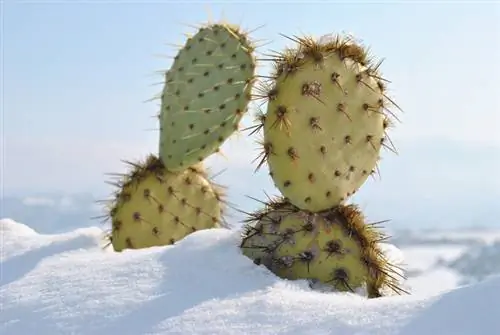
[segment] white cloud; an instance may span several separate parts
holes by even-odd
[[[51,207],[55,206],[56,202],[53,199],[41,197],[27,197],[22,200],[23,204],[27,206],[47,206]]]
[[[77,205],[74,200],[74,199],[69,196],[56,197],[30,196],[31,197],[26,197],[22,199],[23,205],[33,207],[50,207],[65,211],[66,210],[71,210],[76,209]]]

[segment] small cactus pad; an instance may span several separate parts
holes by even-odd
[[[378,72],[378,65],[369,64],[367,51],[347,37],[336,37],[328,42],[317,42],[311,38],[301,38],[293,39],[300,45],[276,57],[274,79],[260,87],[260,96],[268,101],[267,112],[259,117],[260,123],[254,127],[264,132],[259,167],[267,161],[275,185],[293,204],[302,209],[316,212],[338,205],[355,193],[377,166],[381,146],[389,147],[390,141],[386,133],[391,114],[387,109],[391,100],[385,95],[385,81]]]
[[[223,24],[214,24],[202,28],[192,37],[188,39],[186,43],[176,56],[172,66],[165,76],[166,81],[161,99],[160,126],[160,157],[169,171],[179,171],[204,159],[213,153],[236,131],[250,101],[255,69],[254,48],[249,39],[239,28]]]
[[[355,205],[340,205],[335,208],[318,213],[302,211],[285,200],[280,199],[267,204],[264,210],[251,214],[244,229],[242,242],[240,246],[243,254],[253,260],[257,264],[262,264],[279,277],[292,280],[301,279],[308,279],[331,287],[335,290],[353,292],[365,287],[368,297],[380,297],[387,288],[399,293],[404,291],[398,287],[398,276],[403,276],[386,259],[376,243],[385,238],[372,224],[365,224],[363,215]]]
[[[221,227],[223,201],[220,189],[208,180],[201,164],[188,168],[182,172],[168,172],[159,159],[151,155],[142,163],[131,163],[132,169],[130,173],[125,175],[117,185],[119,189],[111,203],[107,217],[111,219],[112,227],[109,239],[114,250],[119,252],[125,249],[138,249],[156,246],[170,245],[191,233],[198,230]]]

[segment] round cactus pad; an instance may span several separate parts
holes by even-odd
[[[376,244],[384,237],[374,227],[366,224],[360,211],[354,206],[339,206],[321,213],[312,213],[303,211],[285,201],[281,200],[267,206],[267,208],[251,215],[246,226],[241,245],[242,253],[258,264],[262,264],[281,278],[290,279],[308,279],[329,285],[339,291],[353,291],[366,286],[368,297],[378,297],[382,295],[381,290],[384,286],[400,292],[395,280],[397,275]]]
[[[250,101],[255,69],[255,61],[252,53],[254,49],[247,36],[236,27],[223,24],[214,24],[202,28],[192,37],[188,39],[185,45],[178,53],[171,68],[166,74],[166,81],[161,100],[160,125],[160,157],[168,170],[177,171],[203,160],[217,150],[238,127],[240,121],[245,112]]]
[[[264,135],[262,160],[267,162],[275,185],[293,204],[304,210],[321,211],[342,203],[358,190],[376,167],[381,147],[390,143],[386,133],[390,115],[387,111],[388,101],[383,80],[375,67],[368,64],[366,52],[351,40],[339,38],[321,45],[310,38],[299,40],[299,48],[286,51],[276,61],[274,78],[267,93],[268,105],[266,114],[261,118]]]
[[[138,249],[171,244],[198,230],[221,227],[222,217],[222,195],[220,190],[208,180],[200,163],[181,172],[168,172],[156,156],[149,156],[144,163],[132,163],[132,171],[123,178],[109,211],[112,224],[112,228],[109,240],[115,251],[121,251],[125,249]]]

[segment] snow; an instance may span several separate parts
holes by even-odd
[[[415,271],[426,271],[432,268],[438,263],[445,261],[450,261],[455,259],[467,251],[467,248],[463,246],[435,246],[431,248],[423,246],[425,247],[413,247],[405,248],[404,253],[404,257],[410,266],[409,269]]]
[[[417,335],[438,333],[443,335],[474,334],[498,334],[500,327],[500,312],[498,299],[500,298],[500,277],[498,277],[486,280],[476,285],[471,285],[456,289],[442,296],[422,313],[418,315],[408,324],[401,330],[401,334],[412,335]]]
[[[461,275],[451,268],[444,266],[460,257],[467,252],[467,246],[445,245],[443,246],[434,246],[430,248],[427,246],[413,246],[404,248],[405,268],[409,277],[406,285],[410,287],[413,294],[432,296],[447,291],[460,285],[461,281]]]
[[[450,290],[459,286],[461,282],[460,276],[456,272],[445,267],[440,267],[425,272],[418,276],[410,277],[406,284],[414,295],[425,296],[433,296]]]
[[[430,252],[413,248],[408,254],[418,260],[418,251],[428,258],[428,265],[415,261],[414,268],[423,271],[411,285],[417,287],[411,295],[387,297],[369,300],[357,295],[346,293],[327,293],[311,290],[305,281],[288,281],[277,278],[264,268],[256,266],[241,254],[237,246],[239,235],[238,230],[216,229],[196,232],[175,245],[118,253],[102,249],[102,230],[98,228],[82,228],[68,233],[51,235],[41,234],[22,224],[11,220],[0,220],[1,247],[0,252],[1,269],[0,286],[1,305],[0,322],[2,335],[38,334],[43,335],[71,334],[86,335],[104,334],[108,335],[177,334],[312,334],[360,335],[383,334],[418,335],[435,333],[455,335],[497,334],[500,327],[500,277],[490,277],[468,286],[456,287],[460,276],[446,265],[462,257],[465,251],[457,248],[440,248],[441,262],[431,259]],[[394,261],[407,262],[405,250],[391,245],[383,245]],[[477,261],[481,252],[475,252],[472,260]]]

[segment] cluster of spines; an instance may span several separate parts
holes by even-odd
[[[369,275],[366,284],[367,293],[370,298],[382,297],[381,290],[386,286],[397,294],[407,293],[399,284],[399,280],[403,278],[401,269],[387,260],[377,244],[385,241],[390,237],[378,231],[379,226],[386,221],[382,221],[370,223],[365,223],[358,208],[353,205],[341,206],[318,213],[304,211],[294,206],[285,198],[278,197],[263,203],[265,208],[251,213],[245,213],[249,216],[245,221],[240,248],[245,249],[258,249],[263,256],[253,258],[254,263],[258,265],[263,264],[272,270],[291,268],[295,262],[306,264],[309,270],[309,265],[317,255],[309,250],[305,250],[295,255],[276,256],[279,248],[288,243],[294,245],[295,238],[302,238],[316,229],[317,216],[332,224],[340,223],[345,235],[354,240],[360,249],[365,251],[361,256],[360,262],[368,269]],[[345,268],[340,267],[330,269],[331,278],[322,284],[331,284],[335,287],[340,287],[355,294],[355,289],[349,285],[349,273]],[[297,230],[288,229],[281,232],[279,227],[282,218],[292,214],[300,214],[303,218],[303,225]],[[326,253],[328,257],[342,257],[342,241],[333,237],[320,252]],[[263,245],[256,245],[251,243],[252,238],[259,237],[266,237],[266,234],[271,243]],[[281,213],[277,218],[273,217],[272,213]],[[266,233],[266,224],[271,226]],[[308,279],[312,282],[315,278],[301,278]]]
[[[135,190],[138,184],[147,177],[153,175],[159,184],[165,184],[165,173],[170,173],[164,167],[162,161],[153,155],[150,155],[142,162],[123,161],[129,168],[128,173],[110,173],[112,180],[106,182],[115,188],[110,199],[97,201],[105,205],[105,214],[94,218],[100,219],[102,224],[111,223],[111,229],[106,234],[106,238],[109,242],[105,245],[105,249],[112,244],[113,237],[113,233],[119,233],[122,226],[122,221],[114,219],[119,207],[127,203],[131,198],[130,190]],[[195,165],[186,169],[187,171],[201,176],[210,182],[210,188],[206,185],[193,185],[195,183],[189,175],[183,179],[184,186],[198,186],[200,194],[205,194],[210,191],[214,193],[216,200],[221,204],[220,219],[206,212],[200,207],[191,205],[185,197],[179,196],[179,193],[171,186],[166,188],[167,195],[183,206],[188,207],[198,215],[209,216],[214,226],[228,227],[224,219],[224,213],[227,202],[224,187],[214,182],[207,172]],[[144,198],[156,205],[157,213],[164,213],[170,215],[175,223],[184,226],[186,230],[194,232],[198,229],[191,224],[183,221],[175,213],[170,213],[160,201],[154,197],[150,190],[144,189],[143,194]],[[155,222],[148,222],[139,211],[132,213],[131,221],[140,224],[146,224],[151,226],[151,236],[158,236],[161,232]],[[127,248],[131,249],[135,248],[132,236],[125,239]],[[169,243],[173,244],[177,241],[170,239]]]
[[[256,46],[246,33],[237,26],[229,23],[209,23],[197,27],[198,33],[189,37],[173,59],[174,63],[169,70],[164,71],[163,91],[151,100],[159,99],[162,103],[157,117],[160,124],[160,132],[169,136],[163,127],[168,121],[169,127],[186,127],[187,133],[179,132],[180,137],[170,137],[169,141],[160,140],[160,161],[151,155],[145,164],[130,162],[125,162],[133,168],[128,174],[114,174],[119,180],[111,183],[116,189],[111,200],[101,201],[105,203],[107,208],[105,215],[99,217],[105,222],[112,221],[112,232],[120,229],[120,221],[112,220],[119,208],[120,204],[126,203],[130,196],[127,191],[146,176],[154,174],[158,182],[162,184],[162,173],[189,171],[202,174],[208,181],[208,176],[196,166],[212,153],[220,153],[220,147],[231,133],[238,131],[240,121],[248,109],[247,104],[231,113],[225,110],[230,102],[240,99],[248,102],[252,100],[251,93],[256,76],[252,76],[243,82],[239,82],[230,76],[219,84],[215,83],[209,88],[212,71],[235,71],[235,74],[245,70],[254,73],[256,66],[256,60],[253,55]],[[171,153],[168,157],[161,155],[164,145],[177,146],[182,143],[189,144],[189,139],[200,135],[199,144],[193,144],[193,149],[183,144],[185,151],[180,155],[199,155],[196,160],[181,161],[178,165],[174,164],[168,165],[168,160],[173,158]],[[226,96],[222,99],[214,98],[214,109],[204,108],[193,110],[190,106],[195,99],[200,99],[209,94],[216,94],[229,85],[241,85],[233,97]],[[185,120],[177,125],[176,118],[166,119],[168,115],[173,115],[175,109],[187,115],[199,112],[201,117],[206,116],[214,117],[209,126],[195,117],[192,122]],[[205,80],[205,86],[183,105],[172,105],[181,94],[181,90],[195,90],[189,87],[200,80]],[[228,57],[220,57],[220,62],[202,64],[199,59],[212,56],[217,57],[217,53],[231,46],[236,46],[234,53]],[[195,36],[208,46],[212,43],[214,47],[204,50],[205,54],[188,54],[193,44]],[[211,182],[211,186],[222,208],[227,205],[223,195],[221,186]],[[201,215],[203,214],[200,208],[193,207],[170,186],[170,195],[186,206],[190,206]],[[216,42],[210,38],[223,33],[232,35],[234,39],[220,42]],[[202,66],[205,70],[195,74],[188,73],[193,67]],[[137,212],[131,220],[145,223],[142,215]],[[149,191],[143,195],[153,203],[157,202]],[[245,62],[239,65],[234,61],[239,57],[244,57]],[[159,229],[149,222],[152,227],[152,234],[157,234]],[[157,206],[159,211],[167,211],[159,202]],[[186,77],[180,82],[176,82],[176,77]],[[208,187],[203,185],[200,189],[202,193]],[[187,56],[181,63],[180,60],[182,56]],[[218,218],[212,217],[215,225]],[[180,225],[189,225],[178,220]],[[108,239],[112,239],[112,234],[108,234]],[[222,226],[228,226],[224,223],[218,223]],[[221,212],[221,220],[225,219]],[[217,112],[224,111],[224,115]],[[191,230],[196,230],[192,225]],[[226,49],[225,53],[231,53]],[[239,43],[234,44],[236,39]],[[187,178],[186,183],[190,182]]]
[[[376,79],[378,87],[384,98],[379,100],[376,106],[364,103],[361,108],[367,112],[379,113],[384,115],[383,126],[385,132],[383,137],[376,139],[368,134],[365,139],[367,144],[371,146],[376,150],[376,141],[384,148],[394,153],[398,153],[389,136],[388,131],[394,123],[394,120],[399,121],[397,115],[391,110],[390,105],[402,110],[386,93],[386,83],[391,82],[381,76],[379,71],[382,61],[375,63],[369,53],[368,49],[359,44],[350,36],[343,36],[339,35],[334,36],[331,40],[325,43],[320,43],[311,37],[291,37],[283,35],[297,44],[299,48],[288,48],[283,51],[271,54],[261,60],[273,62],[273,70],[267,80],[262,80],[256,88],[257,94],[254,95],[255,100],[260,100],[262,104],[269,103],[277,99],[280,93],[273,83],[281,76],[293,76],[307,59],[313,59],[320,68],[326,54],[333,53],[337,54],[341,60],[350,59],[366,68],[356,77],[359,84],[372,89],[364,80],[367,76]],[[278,119],[271,126],[287,132],[290,126],[290,122],[287,117],[288,109],[284,106],[277,106],[274,112]],[[261,151],[257,158],[258,162],[256,170],[260,169],[269,156],[273,154],[273,147],[271,143],[261,140],[257,143],[261,146]],[[250,136],[259,133],[265,125],[266,114],[259,109],[255,119],[256,124],[246,129],[251,131]],[[311,82],[303,85],[301,94],[310,96],[322,103],[318,93],[322,88]],[[321,124],[319,118],[310,118],[308,125],[312,131],[321,130]],[[331,82],[339,88],[342,92],[347,93],[339,81],[339,74],[334,72],[331,76]],[[342,113],[350,121],[349,113],[343,104],[339,103],[336,107],[336,112]],[[289,147],[288,155],[292,161],[298,157],[295,148]],[[377,167],[369,171],[362,171],[363,174],[373,175],[379,172]],[[343,139],[344,143],[349,146],[353,139],[347,134]],[[317,149],[319,154],[323,155],[327,154],[325,146],[321,146]],[[335,171],[335,176],[339,177],[343,174],[339,171]]]
[[[182,143],[191,143],[193,146],[186,146],[181,154],[187,156],[197,155],[197,161],[201,162],[210,154],[220,152],[220,147],[226,140],[230,134],[239,131],[239,122],[248,110],[247,104],[253,99],[252,92],[256,77],[251,76],[242,81],[237,81],[232,77],[225,78],[223,82],[215,83],[203,90],[194,93],[193,98],[182,106],[174,106],[176,110],[185,115],[189,113],[196,113],[200,114],[200,120],[209,115],[215,119],[210,121],[208,126],[202,122],[198,124],[194,121],[178,126],[174,120],[163,120],[168,116],[175,116],[172,112],[173,107],[169,101],[169,96],[175,99],[179,98],[182,94],[181,90],[189,90],[190,86],[194,85],[197,77],[208,78],[212,75],[212,71],[234,71],[235,75],[240,72],[249,70],[253,73],[256,67],[256,61],[252,54],[256,48],[245,32],[241,31],[239,27],[229,24],[219,23],[199,28],[198,34],[188,39],[185,45],[174,58],[174,65],[165,75],[165,88],[170,85],[176,85],[169,93],[166,89],[161,93],[162,109],[159,114],[160,124],[166,123],[170,127],[184,127],[188,128],[188,133],[180,138],[170,138],[166,141],[160,140],[160,153],[166,145],[178,146]],[[182,54],[190,51],[193,38],[209,28],[216,35],[223,30],[240,42],[237,48],[244,50],[249,58],[247,62],[238,65],[234,64],[230,66],[225,63],[233,63],[238,57],[238,49],[228,57],[221,57],[220,63],[212,64],[199,64],[198,55],[189,55],[188,68],[178,61]],[[200,108],[192,108],[193,103],[209,94],[221,94],[218,92],[229,85],[242,85],[241,89],[233,95],[219,101],[213,106],[204,106]],[[194,73],[188,76],[187,81],[176,83],[174,74],[188,71],[190,66],[199,66],[207,68],[201,73]],[[247,102],[230,112],[226,111],[230,102],[239,100]],[[216,50],[209,49],[205,51],[206,56],[211,57],[216,56]],[[168,166],[168,161],[173,159],[173,154],[169,153],[163,159]],[[198,136],[203,137],[200,143],[189,141]],[[204,41],[216,43],[200,35],[198,42]],[[215,45],[219,48],[226,48],[225,42]],[[181,161],[179,165],[183,167],[185,163]],[[160,126],[160,131],[163,132],[163,126]],[[170,135],[165,131],[166,136]]]
[[[377,153],[382,147],[394,153],[397,152],[387,132],[394,122],[399,120],[389,106],[402,110],[387,94],[386,85],[389,81],[383,78],[379,72],[379,68],[382,62],[374,63],[367,49],[357,43],[349,36],[336,35],[331,41],[322,43],[310,37],[287,37],[299,45],[296,49],[287,49],[283,52],[272,55],[263,61],[272,61],[274,69],[271,75],[259,83],[255,97],[264,104],[275,102],[281,93],[275,83],[279,78],[284,79],[297,73],[305,61],[313,60],[320,70],[325,56],[334,53],[343,61],[347,59],[364,68],[356,76],[356,83],[372,90],[374,89],[364,81],[367,78],[375,79],[377,88],[382,96],[374,106],[364,102],[360,108],[367,113],[378,113],[383,116],[382,125],[384,136],[377,138],[372,135],[367,135],[365,140]],[[380,223],[365,224],[364,220],[352,216],[361,215],[354,205],[346,206],[339,206],[317,213],[302,211],[283,197],[279,201],[271,200],[264,202],[266,209],[251,213],[246,213],[249,217],[246,222],[241,248],[247,248],[244,243],[254,236],[265,234],[260,223],[265,219],[270,220],[277,227],[281,223],[269,217],[270,211],[299,212],[306,215],[303,227],[299,231],[285,232],[279,239],[268,245],[262,246],[273,266],[289,266],[291,261],[310,262],[313,256],[306,251],[294,257],[276,258],[272,256],[279,247],[295,234],[308,232],[313,228],[310,218],[319,215],[328,221],[328,215],[339,210],[347,211],[345,215],[351,216],[345,223],[344,227],[347,233],[357,241],[361,249],[370,251],[364,255],[363,263],[368,267],[373,278],[368,289],[370,296],[380,296],[378,289],[383,283],[398,293],[405,292],[396,284],[399,273],[394,266],[387,261],[376,243],[383,242],[388,237],[377,231],[375,226]],[[270,126],[289,134],[291,123],[287,116],[288,112],[287,107],[279,104],[273,112],[277,120]],[[261,139],[258,143],[262,150],[256,158],[257,164],[256,171],[260,169],[275,152],[271,142]],[[324,104],[320,96],[322,88],[320,83],[312,81],[302,85],[300,94],[314,99],[319,103]],[[246,129],[251,131],[250,135],[259,134],[266,124],[266,114],[259,110],[256,117],[256,125]],[[347,273],[341,269],[334,269],[331,281],[343,281],[347,287]],[[332,86],[334,85],[347,96],[347,90],[342,86],[339,73],[333,72],[330,77]],[[316,117],[310,117],[307,125],[311,131],[323,130],[321,120]],[[346,172],[334,170],[334,178],[348,177],[358,169],[351,165]],[[343,114],[348,120],[352,121],[346,106],[339,101],[334,111]],[[290,146],[286,154],[292,163],[300,157],[296,148]],[[323,251],[334,254],[340,246],[332,240]],[[373,169],[358,171],[363,176],[379,174],[378,162]],[[320,146],[317,153],[323,156],[328,155],[327,146]],[[316,176],[312,172],[306,176],[312,187],[316,180]],[[354,189],[339,200],[342,204],[358,190]],[[351,136],[347,135],[342,139],[345,145],[350,145],[353,141]],[[291,181],[284,180],[284,187],[290,186]],[[328,199],[332,193],[327,191],[325,195]],[[268,173],[273,177],[272,168]],[[304,198],[306,203],[312,199]],[[262,260],[254,259],[257,264]]]

